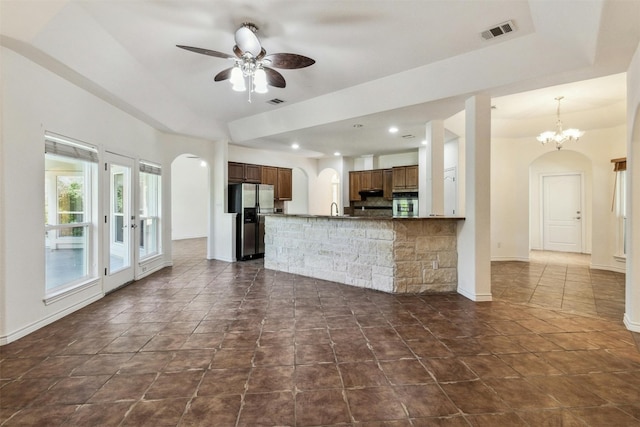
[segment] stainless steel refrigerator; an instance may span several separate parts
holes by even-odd
[[[265,233],[264,222],[264,215],[274,213],[274,190],[273,185],[259,184],[229,184],[229,212],[237,213],[236,222],[236,254],[237,260],[245,260],[264,256],[264,237]]]

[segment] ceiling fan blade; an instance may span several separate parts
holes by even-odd
[[[175,45],[179,48],[206,55],[226,59],[234,59],[231,55],[224,53],[212,50],[202,48],[180,45]]]
[[[256,58],[257,61],[261,60],[265,57],[266,53],[266,50],[263,48],[261,48],[261,52],[259,54]]]
[[[237,45],[234,45],[233,50],[234,54],[239,58],[242,58],[243,52]]]
[[[269,61],[271,66],[276,68],[289,69],[297,69],[307,67],[314,64],[315,60],[302,55],[287,53],[277,53],[268,55],[264,59],[264,61]]]
[[[268,67],[263,67],[266,74],[267,79],[267,83],[271,86],[275,87],[282,88],[286,87],[286,83],[284,77],[278,72]]]
[[[231,73],[233,69],[233,67],[221,71],[214,77],[214,81],[221,81],[229,79],[231,77]]]

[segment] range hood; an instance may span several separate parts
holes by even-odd
[[[379,189],[372,189],[370,190],[363,190],[359,191],[359,195],[360,195],[362,199],[366,199],[368,197],[383,197],[383,190]]]

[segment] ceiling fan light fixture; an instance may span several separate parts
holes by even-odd
[[[237,65],[232,68],[230,81],[233,90],[238,92],[242,92],[246,90],[245,80],[242,71],[238,65]]]
[[[253,24],[249,23],[245,23],[236,31],[235,36],[236,45],[245,52],[251,53],[252,56],[255,57],[259,55],[261,51],[261,45],[259,40],[255,33],[257,31],[257,27]]]
[[[264,94],[268,92],[268,87],[266,73],[262,67],[258,67],[255,72],[253,77],[254,89],[256,93]]]

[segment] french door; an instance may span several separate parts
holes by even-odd
[[[105,153],[105,161],[104,172],[106,176],[104,181],[106,185],[105,192],[104,236],[106,257],[105,262],[104,292],[107,293],[134,280],[135,250],[135,230],[137,226],[135,213],[133,209],[133,186],[134,159],[111,153]]]

